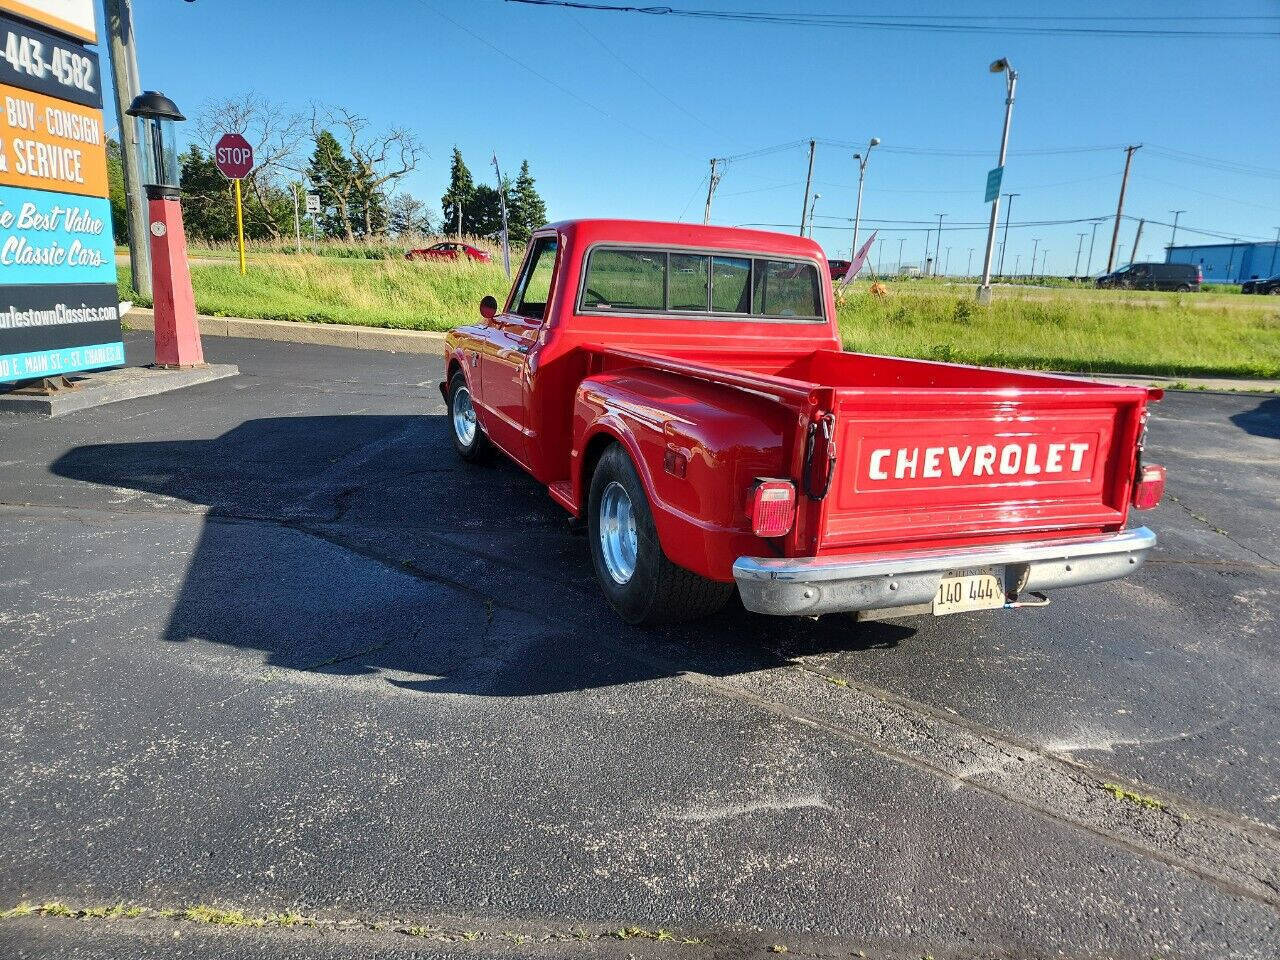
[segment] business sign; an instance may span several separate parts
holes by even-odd
[[[101,197],[108,194],[107,172],[102,112],[0,84],[0,185],[21,186]]]
[[[67,35],[88,43],[97,43],[95,11],[95,0],[0,0],[0,9],[29,20],[56,32]]]
[[[90,107],[101,108],[103,103],[98,56],[73,42],[65,40],[0,15],[0,82]]]
[[[124,361],[107,172],[98,57],[75,42],[0,15],[0,382],[55,376],[84,370],[121,365]],[[0,9],[31,20],[51,30],[87,41],[95,39],[94,0],[0,0]]]
[[[1004,166],[999,166],[988,171],[984,202],[988,203],[993,202],[998,198],[1001,188]]]

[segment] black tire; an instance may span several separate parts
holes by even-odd
[[[687,621],[707,616],[721,609],[733,593],[733,585],[708,580],[671,562],[662,549],[644,487],[628,454],[622,446],[614,443],[602,456],[591,479],[588,507],[589,547],[595,572],[606,597],[622,619],[632,624],[650,626]],[[610,484],[621,485],[630,501],[636,536],[634,571],[621,583],[610,570],[602,541],[601,505]]]
[[[1176,288],[1178,293],[1190,293],[1192,288],[1188,285],[1184,284],[1180,285]]]
[[[449,384],[449,408],[447,412],[450,433],[459,456],[465,461],[474,462],[481,460],[489,454],[491,447],[490,442],[479,423],[474,420],[474,406],[471,405],[473,428],[469,438],[460,431],[459,418],[462,413],[457,407],[461,403],[471,404],[471,392],[463,373],[459,370],[452,375]]]

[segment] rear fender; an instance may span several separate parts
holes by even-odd
[[[633,461],[647,493],[663,549],[674,563],[709,578],[725,582],[732,580],[732,565],[736,557],[756,551],[775,552],[771,544],[752,535],[746,512],[748,492],[756,476],[786,477],[787,411],[774,400],[733,388],[664,372],[635,368],[589,377],[579,385],[573,406],[572,495],[580,513],[585,513],[592,469],[602,436],[621,443]]]

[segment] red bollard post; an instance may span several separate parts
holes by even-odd
[[[171,187],[147,185],[154,314],[155,366],[180,368],[204,365],[204,360],[193,295],[179,192]]]

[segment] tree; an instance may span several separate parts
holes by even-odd
[[[455,144],[451,163],[449,187],[441,199],[442,222],[441,229],[443,233],[458,232],[467,225],[459,217],[465,218],[467,210],[474,200],[475,188],[471,173],[467,167],[457,146]]]
[[[322,129],[341,140],[351,166],[348,216],[362,236],[371,237],[385,233],[387,225],[387,196],[401,179],[415,170],[423,154],[423,148],[415,135],[406,127],[393,127],[376,134],[369,133],[369,120],[342,106],[312,107],[312,130],[317,136]]]
[[[118,245],[128,244],[129,223],[119,141],[107,137],[106,143],[107,171],[114,242]]]
[[[190,235],[212,242],[230,242],[236,238],[234,191],[232,183],[218,170],[212,156],[193,144],[180,158],[180,184],[183,192],[184,226]],[[293,198],[288,185],[260,183],[257,191],[243,192],[243,212],[246,238],[258,240],[274,240],[279,238],[279,224],[291,220],[293,213]]]
[[[358,180],[354,166],[336,138],[328,130],[320,130],[315,135],[315,148],[306,172],[309,179],[320,195],[322,212],[318,219],[323,235],[330,237],[340,237],[349,242],[355,240],[351,212],[358,199]]]
[[[250,91],[239,97],[207,102],[201,107],[196,122],[197,134],[211,155],[218,138],[229,132],[241,133],[253,146],[255,165],[242,182],[246,213],[255,208],[255,235],[275,240],[292,230],[292,199],[286,205],[280,202],[282,192],[287,192],[286,174],[297,172],[297,154],[306,138],[307,128],[305,117]]]
[[[527,242],[533,230],[547,223],[548,219],[545,203],[535,189],[535,181],[530,174],[528,160],[523,160],[508,201],[509,235],[512,240],[518,242]]]
[[[426,204],[409,193],[399,193],[393,197],[389,205],[388,216],[388,225],[392,234],[399,237],[431,233],[432,227]]]

